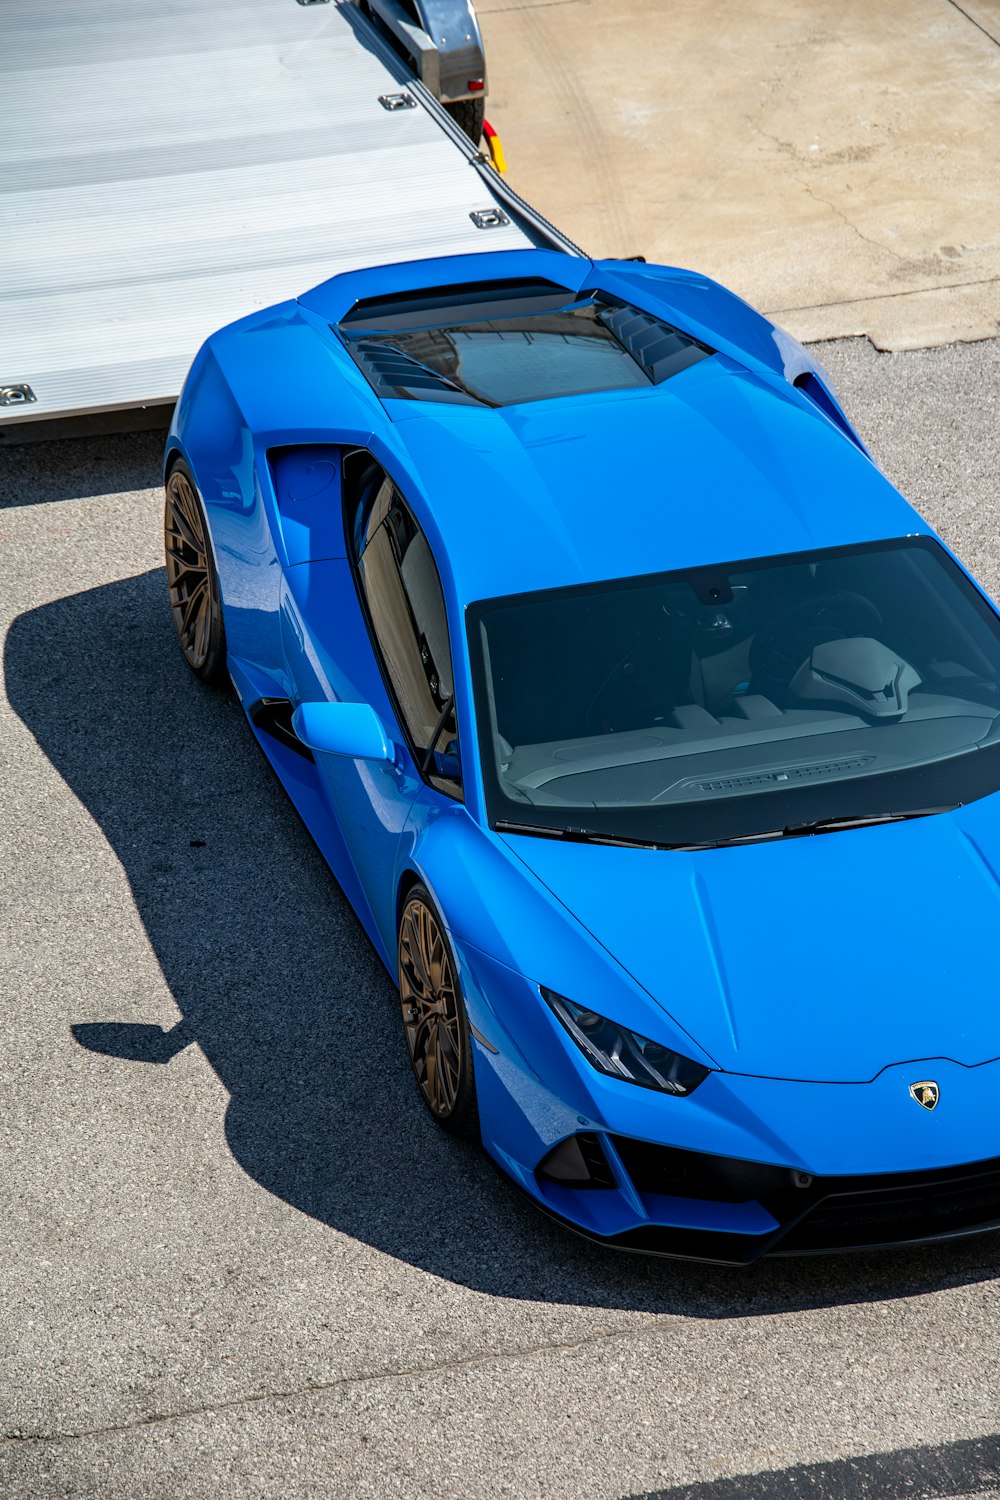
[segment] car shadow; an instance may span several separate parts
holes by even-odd
[[[426,1115],[409,1072],[393,985],[255,743],[234,698],[205,688],[191,677],[174,642],[162,571],[158,570],[54,601],[17,618],[4,648],[8,700],[53,765],[97,822],[120,861],[181,1019],[172,1029],[92,1015],[67,1016],[67,1043],[139,1066],[167,1066],[182,1048],[197,1044],[229,1093],[224,1130],[235,1160],[262,1187],[310,1216],[400,1259],[464,1286],[505,1297],[720,1318],[910,1295],[995,1274],[996,1241],[971,1241],[889,1254],[770,1262],[739,1272],[624,1255],[579,1240],[535,1211],[473,1146],[447,1138]]]
[[[72,419],[60,421],[58,436],[37,441],[0,444],[0,511],[70,499],[79,500],[105,495],[112,489],[119,494],[159,486],[162,482],[164,440],[170,413],[157,413],[139,413],[135,419],[144,423],[138,430],[113,431],[74,437],[71,430]],[[121,428],[125,420],[122,413],[115,414],[115,428]],[[46,430],[51,432],[53,424],[44,424]]]

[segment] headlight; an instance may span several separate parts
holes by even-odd
[[[576,1044],[596,1069],[610,1076],[674,1095],[688,1095],[704,1080],[710,1070],[692,1060],[630,1030],[543,987],[541,993]]]

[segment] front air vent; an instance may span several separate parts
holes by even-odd
[[[550,1151],[536,1169],[536,1175],[541,1179],[567,1187],[597,1189],[615,1189],[618,1185],[598,1135],[593,1132],[582,1132],[565,1139]]]
[[[729,1203],[780,1199],[793,1194],[793,1174],[789,1168],[715,1156],[657,1144],[637,1139],[615,1136],[612,1140],[633,1185],[639,1192]]]
[[[996,1158],[964,1166],[870,1178],[817,1179],[822,1191],[817,1206],[781,1241],[780,1252],[791,1254],[933,1238],[937,1235],[960,1234],[986,1226],[1000,1226],[1000,1159]]]

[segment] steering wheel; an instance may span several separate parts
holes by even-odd
[[[757,692],[765,686],[787,688],[798,669],[810,656],[815,646],[827,641],[858,636],[876,636],[882,625],[882,616],[870,600],[855,592],[843,591],[824,594],[789,606],[759,628],[750,647],[749,662],[752,685]]]

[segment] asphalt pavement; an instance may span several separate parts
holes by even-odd
[[[592,1500],[663,1494],[698,1499],[1000,1495],[1000,1236],[898,1253],[767,1263],[740,1273],[613,1254],[579,1241],[537,1215],[474,1148],[445,1138],[426,1117],[409,1074],[392,986],[230,700],[195,683],[180,659],[164,597],[158,436],[132,435],[0,450],[0,582],[6,698],[0,711],[3,853],[0,860],[2,1237],[0,1256],[0,1495],[36,1500],[245,1500],[383,1500]],[[819,349],[878,460],[999,597],[1000,342],[888,355],[857,339]]]

